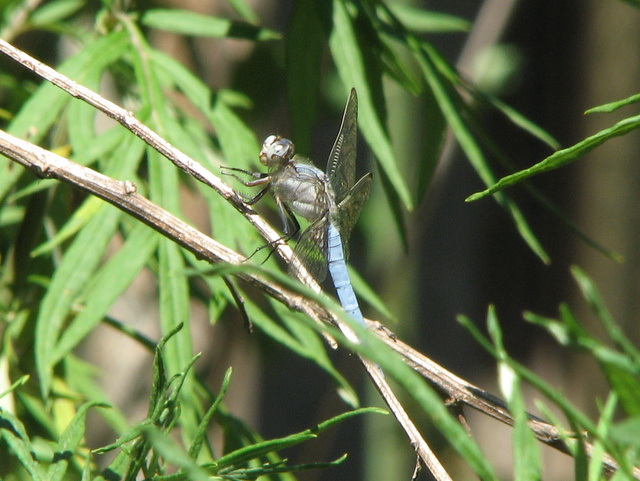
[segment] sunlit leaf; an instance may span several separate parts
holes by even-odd
[[[611,127],[603,130],[581,141],[570,147],[560,150],[533,166],[502,178],[487,189],[469,196],[466,201],[474,201],[489,195],[493,194],[539,174],[546,173],[567,165],[575,161],[612,138],[626,134],[640,127],[640,115],[622,120]]]
[[[271,40],[281,38],[279,33],[247,23],[235,21],[225,18],[209,16],[186,10],[174,9],[154,9],[146,11],[141,20],[143,25],[176,33],[193,36],[224,38],[230,37],[251,40]]]

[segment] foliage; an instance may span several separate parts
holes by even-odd
[[[382,412],[374,408],[349,410],[311,428],[267,441],[230,413],[223,402],[232,377],[230,368],[216,395],[209,392],[196,372],[191,319],[195,302],[206,307],[213,322],[229,316],[238,297],[225,278],[232,270],[214,269],[140,223],[94,197],[82,195],[55,181],[39,180],[4,158],[0,167],[0,320],[3,332],[0,368],[10,387],[3,394],[0,424],[3,479],[256,479],[292,479],[295,471],[333,467],[345,458],[295,466],[280,456],[280,451],[321,436],[324,431],[358,414]],[[378,173],[399,234],[405,240],[404,214],[422,203],[437,163],[446,127],[450,128],[487,190],[472,197],[493,194],[533,252],[546,263],[550,258],[517,204],[502,189],[538,173],[561,167],[611,138],[638,128],[638,118],[632,117],[552,155],[535,166],[497,181],[485,151],[505,160],[479,124],[468,98],[492,106],[514,124],[556,149],[557,145],[549,134],[495,98],[468,85],[429,40],[429,33],[466,32],[471,25],[455,17],[376,0],[295,1],[290,24],[283,33],[260,25],[258,16],[243,0],[228,0],[233,13],[226,18],[158,8],[146,1],[140,10],[129,10],[126,1],[54,0],[46,3],[14,0],[0,4],[0,38],[17,42],[40,35],[73,44],[77,53],[53,62],[59,72],[96,91],[107,82],[120,102],[154,131],[214,172],[223,164],[253,170],[259,146],[253,127],[259,120],[261,96],[285,76],[293,137],[300,152],[309,153],[315,117],[332,85],[341,84],[331,103],[342,104],[350,87],[356,87],[360,101],[359,126],[376,159]],[[562,412],[570,426],[555,421],[575,459],[576,479],[599,479],[605,451],[620,465],[619,479],[630,479],[638,462],[637,417],[640,412],[640,354],[614,323],[586,275],[576,268],[573,273],[615,347],[606,347],[582,328],[567,306],[561,306],[559,320],[527,313],[526,319],[543,327],[564,346],[584,351],[597,360],[612,391],[596,423],[507,355],[493,309],[487,317],[491,343],[469,321],[462,319],[475,338],[499,360],[504,395],[515,418],[514,441],[516,479],[541,479],[541,461],[520,388],[522,381],[531,384]],[[182,219],[188,217],[180,201],[185,190],[204,200],[215,239],[242,252],[253,252],[262,239],[223,199],[207,187],[181,175],[172,164],[120,125],[103,125],[96,110],[56,87],[29,76],[3,58],[0,117],[5,130],[112,177],[134,181],[139,192]],[[154,353],[152,386],[145,419],[134,424],[101,393],[92,368],[73,351],[102,323],[108,323]],[[213,90],[188,68],[151,44],[149,37],[158,30],[191,36],[250,43],[274,65],[284,56],[277,73],[260,71],[246,91],[228,88]],[[370,333],[358,331],[364,341],[351,347],[379,364],[407,393],[481,479],[497,479],[492,466],[435,392],[422,379]],[[256,328],[279,344],[312,361],[331,378],[347,404],[357,406],[356,392],[333,363],[312,323],[268,297],[244,296],[244,309]],[[415,183],[408,182],[388,128],[385,89],[390,81],[421,101],[433,121],[420,126],[425,140],[416,162]],[[150,271],[157,280],[159,322],[163,338],[156,344],[108,315],[113,304],[143,271]],[[112,444],[90,451],[84,440],[86,416],[95,410],[119,436]],[[272,277],[339,313],[337,305],[272,272]],[[207,436],[213,425],[225,435],[223,451],[216,454]],[[359,280],[358,289],[379,312],[389,312],[371,290]],[[105,469],[97,469],[96,458],[112,450],[116,455]],[[568,433],[587,432],[595,450],[588,454],[584,439]],[[265,272],[278,270],[274,259],[264,263]],[[616,409],[622,410],[625,419],[613,421]],[[326,51],[333,65],[326,68]]]

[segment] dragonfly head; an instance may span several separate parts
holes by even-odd
[[[274,135],[269,135],[264,142],[259,157],[260,162],[264,165],[270,167],[275,167],[279,165],[285,165],[294,157],[294,145],[290,140]]]

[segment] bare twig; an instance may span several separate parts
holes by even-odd
[[[447,399],[450,404],[457,405],[458,412],[461,405],[468,406],[490,416],[503,423],[512,426],[514,421],[504,402],[495,396],[468,382],[456,376],[426,356],[401,341],[392,333],[386,329],[375,329],[380,325],[369,320],[369,327],[376,332],[379,338],[392,349],[401,355],[405,362],[431,383]],[[538,440],[555,449],[566,454],[572,454],[565,442],[558,428],[538,417],[529,413],[529,425]],[[605,453],[600,457],[607,475],[612,475],[618,470],[619,466],[611,456]],[[584,445],[589,457],[594,451],[594,445],[585,441]],[[633,471],[634,477],[640,480],[640,468],[635,467]],[[567,436],[575,437],[575,433],[563,433]]]
[[[31,170],[40,177],[55,178],[71,184],[103,199],[142,221],[202,259],[215,263],[221,262],[238,265],[245,257],[215,241],[138,194],[132,182],[115,180],[54,154],[0,130],[0,152]],[[73,96],[83,100],[117,121],[167,158],[181,169],[215,190],[249,220],[268,241],[275,243],[280,235],[252,209],[229,187],[213,174],[136,119],[132,113],[71,80],[0,39],[0,51],[4,53]],[[388,345],[402,356],[405,362],[430,381],[453,402],[470,406],[510,425],[514,422],[504,404],[493,396],[457,377],[388,333],[377,329],[372,329]],[[361,357],[362,362],[381,395],[405,431],[418,455],[438,480],[446,481],[451,479],[420,434],[391,389],[378,366]],[[316,322],[333,322],[348,339],[354,340],[354,332],[337,317],[312,301],[252,272],[238,272],[237,276],[262,290],[292,309],[303,312]],[[541,441],[565,453],[569,453],[556,428],[532,415],[530,425]],[[296,262],[289,247],[277,241],[278,254],[287,262]],[[318,293],[321,287],[300,268],[304,282]],[[611,474],[618,467],[610,457],[603,461]],[[373,327],[378,324],[368,321]],[[640,474],[633,472],[639,480]]]
[[[116,181],[2,132],[2,147],[5,154],[35,171],[38,176],[57,178],[71,183],[98,196],[124,210],[177,242],[200,258],[215,262],[239,263],[242,259],[233,251],[221,245],[134,192],[136,187],[129,182]],[[32,57],[0,39],[0,50],[23,65],[68,93],[90,104],[118,122],[166,157],[178,167],[215,190],[248,219],[270,243],[279,239],[278,233],[273,229],[229,187],[200,164],[182,152],[135,118],[132,113],[63,75]],[[361,357],[374,383],[394,414],[400,416],[399,420],[412,444],[427,466],[434,467],[436,473],[440,473],[438,480],[446,481],[450,479],[420,434],[411,422],[378,368],[370,369],[369,362]],[[291,308],[304,312],[317,321],[330,319],[343,333],[347,338],[353,340],[355,336],[351,328],[313,303],[306,302],[303,298],[258,276],[240,273],[238,276],[256,285]],[[319,284],[300,266],[296,269],[302,281],[317,292],[321,292]],[[297,262],[288,246],[276,242],[278,252],[286,262]]]
[[[27,22],[29,16],[42,2],[42,0],[26,0],[18,5],[10,15],[6,23],[0,31],[0,38],[10,40],[18,36],[22,31],[26,22]]]
[[[71,184],[112,204],[140,220],[165,236],[173,240],[199,258],[214,263],[222,262],[237,265],[244,260],[243,256],[217,242],[137,193],[135,184],[128,181],[119,181],[80,165],[0,130],[0,152],[34,172],[39,177],[57,179]],[[407,434],[412,444],[426,465],[438,473],[437,480],[446,481],[450,478],[409,418],[386,381],[380,369],[365,359],[360,357],[377,388]],[[326,322],[333,317],[316,304],[257,274],[240,272],[236,275],[293,309],[303,312],[318,322]],[[354,335],[350,329],[338,320],[338,325],[348,337]]]

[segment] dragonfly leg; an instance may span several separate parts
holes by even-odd
[[[248,171],[244,169],[239,168],[222,166],[220,169],[222,174],[234,177],[236,179],[245,185],[255,181],[246,181],[239,176],[229,172],[238,172],[247,176],[251,177],[255,179],[263,179],[269,176],[267,173],[253,172]]]
[[[280,218],[283,225],[283,230],[286,235],[290,238],[296,235],[300,230],[300,225],[295,215],[291,209],[286,203],[282,202],[280,198],[276,196],[276,201]]]
[[[268,174],[264,173],[249,172],[243,169],[228,167],[221,167],[221,171],[223,175],[231,176],[245,186],[249,187],[253,187],[262,185],[266,185],[264,189],[263,189],[254,196],[249,196],[243,193],[239,192],[238,193],[246,204],[252,205],[259,201],[267,192],[269,189],[269,181]],[[254,178],[254,180],[247,181],[241,178],[241,177],[231,172],[238,172]],[[224,171],[232,171],[228,173]]]
[[[260,263],[263,264],[272,256],[276,249],[279,244],[285,244],[293,236],[286,234],[273,241],[267,243],[255,249],[253,253],[247,257],[246,257],[245,261],[249,260],[259,252],[266,248],[270,249],[269,253],[265,259]]]
[[[300,225],[293,213],[287,205],[279,201],[279,198],[276,198],[279,209],[279,213],[284,225],[283,227],[284,235],[275,240],[263,245],[259,247],[249,256],[245,260],[250,259],[265,248],[269,248],[270,251],[266,258],[261,263],[261,264],[265,263],[273,254],[280,243],[286,243],[300,231]],[[256,196],[262,197],[269,187],[267,187]]]

